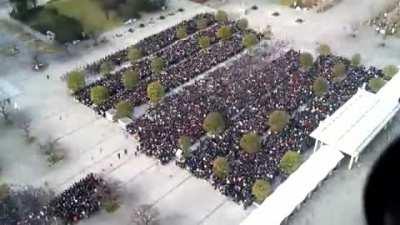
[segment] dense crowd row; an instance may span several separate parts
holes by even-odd
[[[131,133],[136,133],[140,141],[140,151],[158,158],[161,162],[165,163],[172,159],[178,149],[178,139],[183,135],[187,135],[193,140],[197,140],[205,134],[202,128],[202,123],[208,112],[218,111],[225,116],[227,129],[221,136],[203,138],[183,166],[187,167],[196,176],[211,180],[214,186],[223,193],[237,201],[248,205],[252,203],[253,199],[251,188],[255,180],[260,178],[272,181],[281,174],[278,168],[279,161],[288,149],[302,152],[311,147],[314,142],[308,135],[318,126],[319,122],[335,111],[356,93],[357,89],[366,83],[372,78],[384,76],[382,71],[375,68],[353,67],[348,60],[330,55],[318,57],[310,71],[301,69],[299,63],[299,53],[291,51],[269,63],[266,54],[255,57],[245,55],[228,67],[223,67],[212,72],[204,79],[196,82],[177,95],[170,96],[151,109],[148,115],[138,119],[128,126]],[[262,135],[262,150],[253,155],[240,151],[239,142],[241,136],[248,132],[256,132]],[[290,122],[284,130],[278,134],[270,132],[266,122],[269,114],[275,110],[285,110],[291,117]],[[213,175],[212,164],[216,156],[225,156],[230,164],[231,172],[225,179],[220,179]],[[314,80],[320,76],[324,77],[330,85],[326,94],[321,97],[314,95],[312,88]],[[340,62],[346,65],[346,78],[338,82],[333,79],[333,66]]]
[[[147,102],[146,88],[148,84],[158,79],[167,91],[179,86],[214,66],[228,59],[243,49],[241,42],[242,38],[242,33],[235,33],[232,39],[233,40],[215,43],[213,40],[213,44],[205,50],[200,50],[197,43],[197,39],[192,39],[186,48],[178,48],[171,54],[166,54],[163,59],[176,57],[179,53],[182,56],[179,61],[167,63],[167,67],[161,75],[151,75],[150,60],[146,63],[146,66],[140,67],[140,81],[134,90],[128,90],[124,88],[120,79],[113,85],[120,87],[114,95],[107,99],[104,103],[94,109],[100,114],[103,114],[121,100],[127,100],[136,106]],[[211,28],[212,32],[219,26]],[[215,35],[215,31],[211,37]],[[189,56],[191,57],[184,58],[184,57]]]
[[[234,61],[221,66],[210,72],[202,78],[183,88],[180,92],[167,96],[149,109],[147,113],[127,126],[128,132],[135,135],[140,140],[139,151],[159,159],[163,164],[173,160],[180,147],[178,141],[182,136],[188,136],[193,143],[198,141],[195,148],[179,165],[188,169],[196,176],[210,180],[214,187],[237,202],[242,202],[246,207],[255,200],[251,190],[256,179],[262,179],[273,183],[287,176],[279,168],[279,163],[285,153],[289,151],[303,152],[311,147],[314,141],[308,136],[323,119],[334,112],[356,93],[357,89],[367,83],[372,78],[383,76],[383,72],[372,67],[367,69],[363,66],[352,66],[349,60],[331,55],[321,56],[307,69],[300,61],[300,53],[292,50],[285,52],[280,48],[260,48],[256,51],[250,51]],[[106,86],[111,96],[103,103],[94,107],[95,111],[102,115],[119,101],[125,100],[136,106],[147,102],[146,87],[150,83],[158,79],[167,92],[182,85],[242,51],[244,47],[242,41],[245,34],[232,23],[228,23],[234,33],[229,40],[218,40],[215,34],[221,24],[211,24],[207,28],[155,51],[126,70],[138,70],[140,80],[134,90],[127,90],[122,83],[121,78],[126,69],[121,70],[111,77],[103,79],[95,84]],[[210,112],[218,112],[223,115],[225,122],[225,131],[215,136],[205,136],[203,121]],[[240,140],[243,135],[250,132],[255,132],[261,136],[261,151],[251,154],[241,150]],[[278,109],[288,114],[288,123],[281,132],[272,132],[267,122],[270,114]],[[223,178],[216,176],[213,167],[214,160],[221,156],[226,158],[230,168],[229,174]],[[162,58],[166,61],[166,68],[158,75],[153,74],[150,64],[155,55]],[[89,90],[93,86],[89,86],[77,93],[77,99],[85,104],[90,105]],[[322,95],[315,93],[315,82],[318,78],[326,81],[327,89]],[[201,51],[197,39],[203,35],[211,37],[211,46]],[[338,78],[334,67],[340,63],[344,65],[344,73]]]
[[[212,72],[205,78],[197,81],[192,85],[185,87],[183,91],[167,98],[149,111],[148,115],[138,119],[128,126],[128,131],[139,134],[141,150],[147,154],[152,155],[160,159],[164,163],[169,161],[174,157],[178,138],[182,135],[187,135],[195,140],[205,134],[202,128],[202,123],[208,112],[217,111],[223,113],[227,119],[231,118],[236,115],[247,105],[261,96],[266,90],[270,89],[284,78],[278,72],[271,74],[264,68],[270,65],[264,62],[270,60],[270,52],[266,52],[261,57],[253,57],[250,55],[243,56],[241,60],[235,62],[235,66],[224,67],[218,68]],[[289,52],[288,57],[292,56],[295,52]],[[260,68],[254,66],[256,63]]]
[[[173,43],[179,39],[176,36],[176,30],[182,26],[186,26],[187,34],[190,35],[197,31],[197,26],[196,21],[200,18],[205,18],[209,26],[216,22],[213,14],[207,13],[203,13],[205,14],[200,14],[188,20],[183,21],[174,26],[171,27],[156,34],[150,36],[140,41],[136,44],[123,50],[117,52],[111,55],[107,56],[103,59],[95,63],[86,66],[85,71],[89,73],[95,74],[99,73],[101,64],[106,61],[110,61],[114,63],[114,65],[119,65],[123,62],[128,61],[128,49],[132,47],[136,47],[142,51],[143,56],[147,56],[152,54]]]
[[[214,66],[228,59],[237,54],[244,49],[242,42],[244,32],[239,31],[233,22],[227,25],[231,28],[233,35],[231,39],[226,41],[222,41],[217,38],[216,33],[221,26],[217,24],[212,26],[207,29],[193,35],[186,39],[181,40],[161,50],[155,54],[165,60],[167,67],[161,75],[153,75],[150,68],[151,58],[146,58],[138,62],[138,64],[133,66],[130,70],[135,69],[139,75],[139,82],[134,90],[128,90],[124,88],[121,80],[122,74],[127,70],[122,70],[115,74],[112,79],[104,79],[88,86],[77,93],[76,98],[81,102],[87,105],[91,105],[90,94],[90,88],[96,85],[101,85],[107,87],[110,97],[103,103],[93,108],[99,114],[104,116],[106,111],[115,106],[120,100],[128,100],[132,105],[136,106],[147,102],[147,98],[146,89],[148,84],[158,79],[165,89],[167,91],[181,85],[202,73],[210,69]],[[205,35],[212,39],[211,44],[207,49],[201,50],[198,44],[198,36]]]
[[[265,71],[268,75],[275,73],[281,77],[282,81],[275,85],[265,94],[244,109],[238,116],[233,119],[232,124],[223,134],[215,138],[207,138],[200,142],[199,146],[187,160],[186,165],[191,172],[197,176],[207,179],[212,179],[213,185],[223,193],[231,197],[236,201],[243,201],[246,206],[252,202],[251,187],[255,180],[260,178],[264,179],[273,180],[278,173],[278,164],[284,153],[288,150],[292,150],[303,151],[310,147],[311,141],[305,131],[296,119],[301,119],[298,117],[292,118],[287,128],[278,134],[269,132],[269,128],[267,124],[267,118],[269,114],[275,110],[282,110],[287,112],[291,115],[296,115],[299,107],[307,103],[312,95],[312,76],[299,70],[295,71],[287,71],[281,70],[294,66],[293,68],[298,67],[298,59],[286,57],[281,60],[277,60]],[[243,135],[250,132],[255,132],[263,136],[262,146],[261,151],[254,154],[250,154],[246,153],[240,149],[239,141]],[[226,157],[230,163],[231,173],[223,180],[213,176],[212,163],[217,156],[222,156]]]
[[[35,212],[30,213],[26,218],[18,223],[18,225],[47,225],[54,224],[53,222],[60,220],[67,224],[72,224],[77,222],[82,219],[87,218],[101,209],[102,201],[105,196],[109,195],[111,191],[106,182],[100,177],[90,173],[89,175],[72,185],[72,186],[50,201],[48,205]]]
[[[153,58],[160,57],[165,60],[166,67],[177,63],[198,50],[197,43],[199,35],[209,35],[210,37],[214,37],[217,29],[219,25],[214,23],[209,14],[204,15],[203,17],[208,19],[210,26],[205,29],[191,35],[186,39],[181,40],[171,39],[171,35],[177,35],[170,32],[175,32],[176,28],[172,29],[168,29],[158,34],[151,36],[138,44],[138,49],[152,49],[152,51],[147,51],[143,58],[128,67],[123,68],[115,74],[106,76],[88,85],[84,88],[75,93],[77,100],[87,105],[91,105],[89,94],[92,87],[100,85],[107,87],[112,95],[119,90],[124,90],[121,81],[121,77],[124,72],[130,70],[137,70],[140,79],[144,79],[151,75],[151,70],[150,65]],[[106,61],[112,61],[116,65],[121,65],[122,62],[127,60],[126,57],[128,49],[118,53],[117,53],[102,60],[97,64],[95,73],[99,73],[99,68],[102,63]],[[163,37],[170,41],[162,41],[162,45],[154,37]],[[190,20],[189,24],[192,24],[200,15]],[[217,39],[213,38],[211,43]]]

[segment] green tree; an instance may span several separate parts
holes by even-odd
[[[128,49],[128,59],[132,62],[134,62],[142,58],[143,57],[143,53],[142,52],[139,48],[133,47]]]
[[[197,19],[196,22],[197,29],[200,30],[204,29],[208,26],[208,22],[206,18],[202,17],[201,17]]]
[[[221,10],[220,11],[219,9],[215,15],[215,19],[220,23],[224,23],[228,21],[228,16],[226,12]]]
[[[361,61],[361,55],[358,53],[357,53],[353,55],[351,59],[351,65],[355,67],[360,65]]]
[[[78,70],[71,72],[67,75],[67,85],[70,90],[74,92],[75,92],[85,87],[86,84],[84,75],[82,71],[76,71]]]
[[[250,133],[244,134],[240,140],[240,147],[246,152],[250,154],[258,152],[261,148],[261,137],[256,133],[252,133],[254,132]]]
[[[332,74],[335,81],[340,81],[344,79],[346,75],[346,68],[345,64],[341,63],[336,63],[338,64],[335,64],[332,70]]]
[[[9,196],[10,190],[9,186],[6,184],[1,184],[0,187],[0,201],[1,201]]]
[[[217,37],[223,40],[229,40],[232,36],[232,32],[230,28],[231,27],[225,26],[221,26],[223,27],[219,28],[216,34]]]
[[[240,30],[245,31],[248,27],[248,20],[245,18],[241,18],[243,19],[239,19],[237,22],[237,25]]]
[[[191,141],[190,137],[189,137],[185,135],[181,136],[180,137],[178,140],[178,143],[179,147],[183,152],[183,154],[185,158],[189,156],[190,152],[190,148],[192,144]]]
[[[280,4],[286,6],[292,7],[297,6],[301,6],[303,5],[303,1],[301,0],[280,0]]]
[[[329,46],[330,45],[324,44],[319,44],[321,45],[317,48],[317,52],[321,55],[326,56],[330,54],[331,54],[331,50]]]
[[[156,103],[161,100],[161,99],[165,94],[165,90],[164,88],[159,81],[155,81],[151,83],[147,86],[147,95],[151,103]]]
[[[133,71],[127,71],[123,73],[122,78],[122,82],[124,86],[127,90],[133,90],[137,85],[139,81],[139,79],[138,72],[135,70],[131,70]]]
[[[328,84],[327,80],[321,77],[319,77],[315,79],[313,83],[313,91],[316,96],[322,96],[326,94],[324,93],[327,93],[329,87]]]
[[[108,98],[109,94],[109,92],[107,88],[103,86],[96,86],[91,88],[90,93],[91,99],[94,104],[98,105],[102,103]]]
[[[206,117],[203,122],[203,129],[210,135],[216,135],[224,131],[225,127],[225,121],[223,115],[218,112],[210,112]]]
[[[116,106],[116,114],[115,119],[118,119],[126,117],[131,117],[133,109],[133,108],[132,104],[127,101],[120,101]]]
[[[252,187],[252,193],[255,198],[255,201],[260,204],[272,193],[272,189],[271,184],[267,181],[263,179],[257,179],[254,183]]]
[[[397,74],[399,70],[397,66],[393,65],[388,65],[386,66],[385,66],[383,70],[385,77],[386,80],[390,80],[393,76]]]
[[[301,164],[302,158],[301,160],[301,155],[295,151],[287,151],[284,155],[280,161],[279,166],[282,172],[283,172],[289,175],[290,174],[294,172]]]
[[[181,26],[177,28],[176,32],[176,36],[179,40],[180,39],[186,38],[188,34],[187,35],[187,30],[186,26]]]
[[[215,176],[221,179],[224,179],[228,174],[229,176],[230,171],[230,167],[228,161],[225,157],[217,157],[213,162],[213,172]]]
[[[165,66],[165,61],[160,57],[155,57],[151,62],[151,68],[152,72],[158,75],[159,74],[164,70]]]
[[[120,204],[118,200],[116,199],[108,199],[102,202],[103,208],[106,212],[111,214],[112,213],[113,213],[119,209],[120,208]]]
[[[303,69],[306,70],[310,69],[313,64],[314,60],[312,55],[310,53],[306,52],[300,54],[300,64]]]
[[[64,43],[71,42],[75,40],[79,40],[83,38],[83,27],[80,21],[74,18],[69,17],[62,14],[58,13],[57,9],[50,7],[45,7],[41,10],[40,10],[37,16],[29,22],[30,26],[34,29],[42,33],[45,33],[50,30],[55,33],[55,40],[60,43]]]
[[[249,48],[257,44],[258,41],[256,35],[253,33],[249,33],[245,35],[242,41],[243,46],[246,46],[244,47]]]
[[[114,67],[113,63],[109,61],[106,61],[102,63],[100,67],[100,73],[104,76],[109,75],[112,70],[113,72]]]
[[[368,83],[368,87],[374,92],[376,93],[377,92],[385,85],[386,81],[383,79],[379,77],[380,78],[374,78],[370,79]]]
[[[206,49],[207,48],[210,46],[210,38],[207,36],[203,36],[199,37],[198,41],[199,45],[202,49]]]
[[[268,124],[273,132],[281,132],[286,126],[289,122],[289,120],[290,118],[288,113],[284,111],[278,110],[276,110],[271,113],[268,120]]]

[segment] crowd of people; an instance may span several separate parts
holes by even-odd
[[[147,61],[146,66],[138,67],[140,70],[140,81],[134,90],[128,90],[122,87],[120,76],[114,86],[121,87],[114,95],[109,98],[102,104],[94,108],[95,111],[102,115],[120,101],[125,100],[129,101],[132,105],[137,106],[147,102],[148,100],[146,92],[147,85],[153,81],[158,79],[167,92],[168,91],[183,84],[193,78],[210,69],[214,66],[228,59],[239,52],[244,48],[241,42],[244,33],[235,33],[231,40],[217,43],[214,30],[220,26],[216,26],[206,31],[212,31],[213,35],[210,35],[214,40],[211,46],[206,50],[202,50],[198,47],[197,38],[190,38],[185,48],[175,48],[173,52],[160,56],[167,61],[166,67],[161,75],[152,75],[150,65],[151,59],[145,60]],[[179,55],[179,60],[175,60],[177,55]],[[172,59],[175,61],[170,61]]]
[[[128,49],[134,47],[140,50],[143,57],[142,59],[127,68],[123,68],[115,74],[106,76],[88,85],[84,88],[75,93],[77,100],[88,106],[91,105],[89,94],[92,87],[99,85],[109,88],[111,93],[115,93],[119,90],[123,90],[121,82],[121,76],[124,71],[137,69],[141,79],[145,78],[151,74],[150,65],[151,59],[156,56],[160,56],[166,60],[166,64],[172,64],[173,60],[168,60],[170,53],[188,45],[187,41],[177,40],[176,33],[177,28],[183,25],[187,25],[187,35],[195,33],[196,24],[196,20],[200,18],[205,18],[208,23],[208,28],[215,27],[215,20],[212,14],[200,14],[189,20],[182,22],[175,26],[156,34],[144,39],[135,45],[124,50],[111,55],[89,66],[84,70],[88,74],[99,74],[101,65],[105,62],[110,62],[115,66],[119,66],[124,62],[129,61],[128,56]],[[174,61],[179,61],[179,58],[175,57]],[[202,33],[207,33],[204,31],[199,31]],[[175,54],[179,57],[181,55]]]
[[[216,23],[211,25],[207,28],[195,33],[184,39],[179,40],[172,44],[148,56],[143,58],[129,67],[120,70],[114,74],[109,78],[102,79],[87,86],[79,91],[75,95],[76,99],[86,105],[91,107],[92,103],[90,96],[90,89],[95,86],[100,85],[107,88],[110,96],[106,101],[99,105],[92,107],[97,113],[104,116],[106,111],[114,107],[120,100],[126,100],[135,106],[140,105],[148,101],[146,90],[148,84],[155,80],[159,80],[167,92],[168,91],[181,85],[218,64],[230,58],[244,49],[242,42],[245,33],[239,29],[236,23],[232,22],[228,22],[223,24]],[[138,71],[139,81],[134,90],[128,90],[123,86],[121,78],[124,73],[129,70],[133,70]],[[153,74],[151,67],[151,62],[155,57],[159,57],[163,59],[165,63],[165,67],[161,75]],[[217,37],[216,33],[221,26],[228,26],[231,30],[233,34],[231,40],[223,41]],[[210,45],[207,49],[202,50],[198,43],[201,36],[206,36],[210,38]],[[245,31],[247,33],[252,31]]]
[[[265,52],[265,54],[259,57],[254,57],[248,54],[242,57],[240,61],[235,61],[232,66],[220,67],[213,71],[204,78],[185,88],[179,93],[168,97],[154,107],[150,109],[147,115],[134,121],[132,124],[128,125],[128,132],[139,134],[141,150],[147,154],[160,158],[161,162],[165,163],[169,161],[174,157],[178,140],[181,135],[185,135],[189,136],[194,140],[200,138],[204,133],[202,126],[203,121],[208,112],[216,111],[222,113],[227,120],[226,123],[230,123],[229,119],[235,116],[250,102],[259,98],[266,90],[270,89],[281,80],[285,78],[278,72],[270,74],[268,69],[271,65],[265,62],[270,60],[270,56],[269,52]],[[295,57],[295,51],[287,52],[287,57]]]
[[[48,205],[42,207],[41,209],[31,213],[24,219],[18,222],[17,225],[49,225],[54,224],[55,221],[62,221],[66,224],[72,224],[89,217],[100,210],[102,206],[102,202],[105,197],[111,194],[111,190],[106,182],[100,177],[94,174],[90,174],[80,180],[50,201]]]
[[[311,147],[314,142],[308,135],[328,116],[332,114],[372,78],[383,77],[382,71],[372,67],[352,66],[349,60],[332,55],[319,56],[308,70],[300,64],[300,53],[293,50],[285,50],[280,46],[271,45],[266,48],[261,48],[249,51],[231,62],[216,68],[176,93],[165,97],[162,101],[150,107],[147,113],[127,126],[127,130],[140,141],[139,151],[160,160],[162,164],[167,163],[174,159],[179,148],[178,139],[187,135],[195,146],[180,166],[186,168],[196,176],[210,181],[214,187],[237,202],[241,202],[246,207],[255,200],[250,190],[256,179],[264,179],[273,182],[284,179],[288,175],[279,170],[279,163],[284,154],[290,150],[302,153]],[[111,78],[105,78],[95,84],[107,87],[111,95],[104,103],[93,108],[96,112],[102,115],[121,100],[126,100],[136,106],[147,102],[146,87],[151,82],[157,80],[169,91],[189,81],[242,51],[244,47],[242,43],[244,33],[232,22],[225,24],[231,27],[233,34],[229,40],[223,41],[218,39],[215,33],[221,25],[213,21],[207,28],[197,32],[193,31],[186,39],[178,40],[150,53],[129,68],[119,71]],[[218,112],[223,115],[226,129],[222,133],[215,136],[207,136],[203,128],[203,122],[209,112]],[[262,138],[261,150],[253,155],[240,150],[240,141],[242,135],[249,132],[257,132]],[[289,122],[281,132],[271,132],[267,122],[270,113],[276,110],[285,111],[289,116]],[[133,69],[138,71],[140,79],[135,90],[126,90],[121,83],[122,72]],[[213,175],[213,161],[219,156],[226,157],[230,167],[230,173],[223,179]],[[160,76],[153,76],[150,66],[151,60],[156,56],[163,58],[166,62],[166,67]],[[313,89],[314,81],[322,76],[326,81],[329,87],[323,95],[316,94]],[[89,86],[77,93],[77,99],[90,106]],[[197,38],[204,35],[211,37],[211,45],[205,50],[200,50]],[[337,79],[333,68],[339,63],[345,64],[345,73],[342,79]]]
[[[135,47],[141,50],[144,57],[145,56],[150,55],[173,43],[179,39],[176,35],[176,30],[180,27],[185,25],[187,33],[189,36],[197,31],[197,26],[196,21],[200,18],[204,18],[208,23],[208,25],[212,25],[216,22],[213,14],[207,13],[203,14],[199,14],[192,18],[188,20],[183,21],[167,29],[143,39],[134,45],[108,56],[103,59],[96,62],[85,67],[85,72],[93,74],[98,74],[100,71],[100,67],[103,62],[110,61],[114,63],[115,65],[119,65],[123,62],[128,61],[128,48]]]
[[[282,180],[286,175],[279,170],[279,161],[288,150],[303,152],[311,147],[314,142],[308,135],[319,126],[319,122],[335,111],[356,93],[357,89],[364,85],[371,78],[384,76],[382,71],[373,67],[367,68],[363,66],[350,66],[350,62],[343,58],[330,55],[318,57],[311,69],[305,70],[300,68],[299,53],[291,50],[277,59],[271,61],[265,54],[255,56],[245,55],[228,66],[217,69],[204,78],[185,88],[182,92],[168,97],[161,103],[150,109],[149,113],[138,119],[128,126],[131,133],[135,133],[140,141],[140,151],[157,158],[163,163],[167,163],[175,157],[175,153],[179,149],[178,140],[180,136],[187,135],[193,140],[199,140],[205,133],[202,127],[202,123],[208,112],[218,111],[223,114],[228,128],[219,136],[202,138],[196,148],[181,166],[187,168],[196,176],[210,180],[214,187],[237,202],[241,202],[246,206],[252,203],[254,198],[251,193],[251,187],[256,179],[266,179],[272,182],[278,177]],[[248,132],[256,132],[262,136],[262,150],[254,154],[248,154],[240,150],[239,141],[242,135]],[[289,113],[290,121],[286,128],[278,134],[270,132],[267,124],[268,114],[275,110],[283,110]],[[217,155],[227,157],[231,170],[229,175],[222,180],[213,175],[212,164]],[[324,77],[330,86],[324,96],[318,97],[313,92],[313,81],[320,76]],[[346,67],[345,79],[338,82],[333,78],[333,66],[339,62],[344,63]]]

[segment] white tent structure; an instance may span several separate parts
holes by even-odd
[[[359,89],[357,93],[331,116],[322,121],[317,129],[309,135],[317,140],[315,147],[316,150],[321,144],[331,146],[332,148],[342,152],[351,157],[349,165],[349,169],[351,168],[353,163],[358,160],[359,155],[373,139],[387,124],[399,109],[400,106],[398,100],[394,97],[396,93],[391,93],[392,98],[388,98]]]
[[[325,179],[344,157],[343,154],[326,146],[324,146],[318,151],[312,154],[307,161],[306,161],[293,173],[263,202],[261,206],[252,212],[240,225],[278,225],[288,217],[309,195],[313,190],[317,188],[321,181]]]

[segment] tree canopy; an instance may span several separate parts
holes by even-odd
[[[240,30],[245,31],[248,27],[248,20],[245,18],[241,18],[243,19],[239,19],[237,22],[237,25]]]
[[[385,76],[386,81],[387,80],[390,80],[393,76],[397,74],[399,70],[397,66],[393,65],[388,65],[383,68],[383,72]]]
[[[122,78],[122,82],[124,86],[127,90],[133,90],[137,85],[139,81],[139,79],[138,72],[135,70],[131,70],[133,71],[127,71],[123,73]]]
[[[187,35],[187,27],[183,25],[179,27],[178,27],[176,31],[176,36],[178,39],[182,39],[186,37],[187,37],[188,33]]]
[[[178,140],[178,144],[180,149],[183,151],[183,155],[186,157],[188,156],[190,152],[190,148],[192,144],[191,141],[190,137],[186,136],[187,135],[182,135]]]
[[[317,49],[317,51],[320,55],[325,56],[331,54],[331,47],[330,49],[329,45],[325,44],[320,44],[320,45]]]
[[[261,148],[261,137],[256,133],[252,132],[250,133],[244,134],[240,140],[240,147],[246,152],[251,154],[254,153],[258,152]]]
[[[317,96],[322,96],[326,94],[324,93],[327,93],[329,87],[328,85],[328,81],[325,79],[321,77],[319,77],[315,79],[313,83],[313,93]]]
[[[205,17],[201,17],[197,19],[196,22],[197,29],[200,30],[204,29],[208,26],[208,22],[206,18]]]
[[[226,12],[221,10],[218,10],[216,14],[215,13],[215,18],[219,23],[223,23],[228,21],[228,16]]]
[[[151,103],[156,103],[162,99],[162,98],[165,94],[165,90],[164,88],[159,81],[155,81],[151,83],[147,86],[147,95]]]
[[[230,167],[228,161],[225,157],[217,157],[213,162],[213,172],[215,176],[221,179],[224,179],[228,174],[229,176],[230,171]]]
[[[295,151],[287,151],[284,155],[280,161],[279,168],[280,166],[281,171],[289,175],[290,174],[294,172],[301,164],[301,155]]]
[[[340,81],[345,78],[346,74],[346,66],[345,64],[340,62],[341,63],[338,63],[333,66],[332,73],[333,77],[335,81]]]
[[[218,112],[210,112],[206,117],[203,122],[203,128],[208,134],[212,135],[216,135],[224,131],[225,127],[225,121],[223,115]]]
[[[164,59],[163,59],[160,57],[155,57],[151,62],[151,66],[152,72],[158,75],[159,74],[163,71],[165,67],[165,63]]]
[[[243,46],[246,46],[244,47],[249,48],[257,44],[258,40],[257,41],[257,36],[253,33],[249,33],[245,35],[242,41]]]
[[[67,85],[70,90],[74,92],[75,92],[85,87],[86,84],[84,75],[82,71],[75,70],[75,71],[70,72],[67,76]]]
[[[358,53],[357,53],[353,55],[351,59],[351,65],[354,66],[359,66],[361,62],[361,55]]]
[[[133,62],[134,62],[142,58],[143,57],[143,53],[142,52],[139,48],[133,47],[132,47],[128,49],[128,59]]]
[[[289,122],[289,120],[290,118],[288,113],[284,111],[278,110],[276,110],[271,113],[268,120],[268,124],[273,132],[281,132],[286,126]]]
[[[92,88],[91,87],[90,93],[91,99],[94,104],[98,105],[102,103],[108,98],[109,94],[109,92],[107,88],[103,86],[96,86]]]
[[[100,73],[104,76],[109,75],[112,70],[113,72],[114,67],[113,63],[109,61],[106,61],[102,63],[100,67]]]
[[[257,179],[254,183],[252,187],[252,193],[255,198],[255,201],[260,204],[272,193],[272,188],[271,184],[267,181],[263,179]]]
[[[280,0],[280,4],[285,6],[289,6],[291,7],[299,4],[296,3],[298,2],[302,2],[299,0]]]
[[[216,36],[221,39],[224,40],[229,40],[232,36],[232,32],[230,28],[231,27],[226,26],[222,26],[222,27],[218,29]]]
[[[379,77],[380,78],[374,78],[370,79],[368,83],[368,87],[374,92],[376,93],[377,92],[385,85],[386,81],[383,79]]]
[[[207,36],[201,36],[200,38],[199,36],[198,43],[199,41],[199,46],[203,49],[205,49],[209,47],[210,45],[210,38]]]
[[[312,67],[314,61],[313,57],[310,53],[306,52],[304,52],[300,54],[300,64],[302,68],[306,70],[311,68],[311,65]]]
[[[131,103],[127,101],[120,101],[116,106],[116,114],[115,119],[118,119],[126,117],[131,117],[133,111],[133,107]]]

